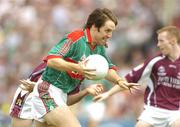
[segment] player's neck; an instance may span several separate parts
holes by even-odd
[[[180,46],[176,47],[174,51],[171,51],[173,52],[169,55],[169,59],[173,61],[177,60],[180,56],[180,47],[178,47]]]

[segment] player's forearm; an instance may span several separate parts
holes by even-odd
[[[86,89],[83,90],[76,94],[70,95],[68,96],[67,101],[67,105],[69,105],[69,106],[74,104],[78,102],[83,98],[88,95],[88,93]]]
[[[47,66],[54,69],[61,71],[78,71],[79,67],[79,65],[75,63],[71,63],[64,60],[60,58],[52,58],[54,59],[49,59],[47,63]]]
[[[120,80],[125,80],[119,76],[115,70],[111,69],[110,68],[106,77],[105,76],[106,80],[107,80],[114,83],[114,84],[118,84],[116,83]]]
[[[118,85],[116,85],[112,87],[108,92],[108,96],[111,96],[119,92],[125,90]]]

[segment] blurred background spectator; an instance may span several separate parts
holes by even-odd
[[[0,73],[0,127],[6,127],[10,126],[10,119],[8,115],[8,110],[19,80],[27,77],[32,69],[37,65],[46,54],[49,49],[62,38],[62,36],[68,32],[77,28],[82,28],[90,12],[97,7],[106,7],[112,10],[118,16],[119,22],[118,28],[117,28],[108,44],[108,54],[112,60],[119,68],[119,74],[123,76],[133,67],[143,62],[145,58],[156,53],[156,35],[155,31],[162,26],[172,24],[178,26],[180,29],[180,17],[179,12],[180,0],[113,0],[34,0],[0,0]],[[142,109],[143,101],[143,87],[141,92],[131,95],[125,92],[113,96],[104,102],[98,103],[91,103],[92,98],[87,97],[80,103],[72,107],[72,109],[77,115],[83,127],[133,127]],[[108,82],[101,80],[105,85],[106,89],[109,89]],[[85,84],[90,84],[92,81],[85,81]]]

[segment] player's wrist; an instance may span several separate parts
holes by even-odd
[[[90,95],[89,88],[85,88],[85,96]]]
[[[75,71],[76,71],[81,74],[82,74],[83,70],[83,66],[81,62],[80,62],[76,64],[75,65]]]
[[[114,94],[109,91],[108,91],[105,93],[107,97],[110,97]]]
[[[127,81],[122,78],[118,78],[116,81],[116,84],[120,85],[122,83]]]
[[[124,90],[128,89],[127,82],[125,79],[122,78],[117,80],[117,85],[120,85],[118,86],[122,89],[120,90]]]
[[[76,72],[80,74],[82,74],[82,70],[80,65],[77,63],[69,63],[69,67],[68,71],[72,71],[76,73]]]

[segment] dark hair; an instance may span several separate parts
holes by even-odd
[[[113,21],[116,26],[118,23],[117,18],[109,9],[105,8],[102,9],[98,8],[94,10],[89,16],[87,22],[85,26],[85,28],[89,28],[89,29],[91,28],[93,24],[98,28],[102,27],[105,23],[108,19],[109,20]]]
[[[164,32],[168,32],[169,35],[170,33],[170,35],[175,37],[177,40],[179,44],[180,42],[180,33],[179,29],[175,26],[167,26],[162,28],[158,30],[157,29],[157,34]]]

